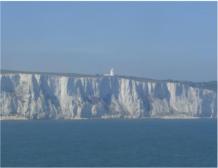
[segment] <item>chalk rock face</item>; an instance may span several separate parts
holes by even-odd
[[[0,101],[1,109],[1,116],[7,116],[24,117],[28,119],[68,119],[103,118],[121,118],[168,117],[184,118],[201,117],[211,117],[215,118],[217,114],[217,100],[216,81],[213,88],[207,87],[207,83],[200,83],[196,84],[191,82],[164,81],[141,79],[132,77],[91,75],[75,75],[39,73],[11,72],[2,72],[0,76],[1,82],[1,97]]]

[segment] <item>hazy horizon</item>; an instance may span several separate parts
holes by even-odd
[[[2,44],[2,57],[1,68],[8,70],[25,71],[50,72],[92,74],[103,74],[108,72],[112,66],[115,70],[115,74],[134,76],[155,79],[163,79],[182,80],[199,82],[204,81],[217,81],[217,47],[216,2],[1,2]]]

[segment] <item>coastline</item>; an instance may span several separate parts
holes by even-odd
[[[208,119],[217,120],[217,118],[209,117],[195,117],[179,116],[169,116],[155,117],[151,117],[135,118],[112,118],[114,117],[108,118],[60,118],[44,119],[31,119],[21,116],[0,116],[0,121],[5,121],[22,120],[65,120],[69,121],[69,120],[73,121],[80,120],[145,120],[149,119],[172,120],[187,120],[185,119],[189,120],[204,119]]]

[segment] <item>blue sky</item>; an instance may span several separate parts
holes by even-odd
[[[60,72],[66,72],[96,74],[106,73],[110,67],[114,67],[115,73],[160,79],[174,79],[181,80],[202,81],[215,80],[217,63],[216,58],[216,2],[1,2],[2,44],[2,68],[16,70]]]

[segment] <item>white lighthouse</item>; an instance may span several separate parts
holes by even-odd
[[[112,67],[110,70],[110,76],[114,76],[114,69]]]
[[[104,74],[104,76],[114,76],[115,74],[114,73],[114,69],[112,68],[111,67],[110,72],[109,74]]]

